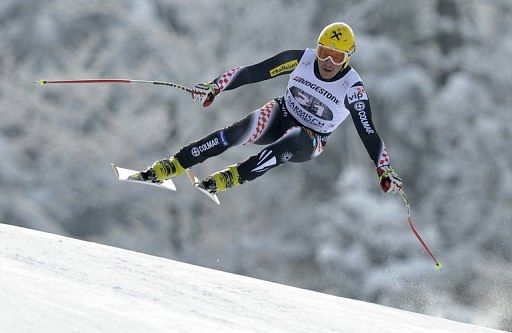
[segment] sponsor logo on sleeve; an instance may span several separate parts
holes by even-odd
[[[366,113],[363,108],[362,110],[358,110],[358,115],[360,119],[361,123],[367,134],[374,134],[375,132],[370,123],[368,120],[367,114]],[[361,103],[363,102],[359,102],[357,103]]]
[[[360,86],[356,86],[347,90],[347,96],[349,104],[351,104],[358,101],[364,100],[368,100],[368,97],[364,88],[365,87]]]
[[[201,145],[197,146],[191,148],[191,154],[195,157],[197,157],[202,153],[220,144],[219,139],[217,138],[213,138],[215,139],[210,140],[205,143]]]
[[[274,68],[269,71],[271,77],[277,76],[278,75],[284,72],[290,71],[294,70],[297,66],[298,65],[298,61],[296,60],[292,60],[278,66]]]
[[[354,107],[356,111],[361,111],[365,110],[365,103],[361,101],[359,101],[354,104]]]

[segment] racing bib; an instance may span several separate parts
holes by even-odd
[[[290,75],[285,96],[286,107],[293,117],[303,125],[315,131],[322,133],[327,133],[331,132],[343,122],[350,113],[345,107],[343,102],[349,88],[356,82],[360,80],[359,75],[352,69],[344,76],[338,80],[331,82],[323,81],[315,77],[314,70],[314,62],[316,55],[315,49],[307,49],[300,61],[298,66]]]

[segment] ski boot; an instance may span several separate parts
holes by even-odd
[[[210,176],[201,182],[200,185],[202,188],[213,194],[218,192],[222,192],[227,190],[227,189],[235,187],[243,183],[238,173],[236,165],[232,165],[226,169],[215,173]]]
[[[170,156],[170,158],[157,161],[154,163],[144,171],[140,172],[140,174],[133,176],[140,176],[144,181],[156,183],[161,183],[168,179],[178,176],[184,173],[185,169],[179,162],[176,158]]]

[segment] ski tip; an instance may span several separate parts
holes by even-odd
[[[117,178],[119,179],[119,172],[116,165],[114,164],[116,163],[111,163],[111,166]]]
[[[193,183],[193,186],[203,191],[206,191],[205,187],[204,187],[200,181],[197,181]]]

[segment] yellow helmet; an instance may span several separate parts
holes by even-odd
[[[317,44],[320,44],[339,51],[346,52],[348,56],[348,58],[343,68],[347,66],[350,60],[350,56],[355,52],[356,47],[355,40],[355,36],[350,26],[345,23],[341,22],[336,22],[328,25],[322,30],[318,38]]]

